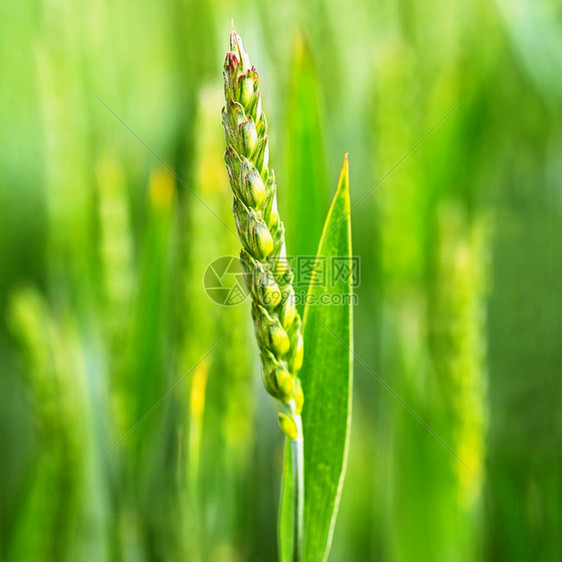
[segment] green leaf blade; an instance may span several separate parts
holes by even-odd
[[[346,259],[351,272],[351,236],[348,163],[346,156],[335,196],[326,221],[316,260],[325,258],[327,269],[325,276],[317,275],[310,286],[304,317],[305,356],[301,376],[306,403],[303,413],[305,444],[305,562],[317,562],[326,559],[330,548],[346,468],[351,414],[352,354],[352,334],[351,277],[337,279],[331,258]],[[319,296],[329,294],[334,300],[329,304],[313,304]],[[347,298],[347,304],[338,303],[334,295],[340,295],[342,300]],[[320,277],[324,277],[324,283],[320,283]]]
[[[305,349],[303,366],[300,373],[305,399],[303,412],[305,489],[304,562],[320,562],[326,560],[329,552],[346,468],[351,411],[352,365],[352,290],[350,276],[338,277],[333,269],[333,257],[343,261],[351,269],[351,240],[348,167],[346,155],[337,190],[325,223],[316,260],[315,274],[310,285],[304,316],[304,335]],[[286,450],[280,522],[281,561],[290,562],[291,542],[291,463],[289,446]]]

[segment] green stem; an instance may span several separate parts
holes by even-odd
[[[303,558],[303,539],[304,517],[304,458],[303,435],[301,416],[293,413],[293,418],[297,427],[298,433],[297,437],[291,440],[292,463],[293,493],[293,551],[292,562],[301,562]]]

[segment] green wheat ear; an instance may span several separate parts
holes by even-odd
[[[268,167],[268,148],[267,125],[261,106],[261,96],[259,88],[259,76],[243,48],[241,39],[233,29],[230,38],[230,50],[226,55],[224,66],[225,104],[222,115],[227,147],[224,155],[230,183],[234,196],[233,211],[238,234],[243,247],[240,256],[246,270],[246,281],[252,296],[252,314],[263,366],[263,379],[266,390],[273,396],[290,407],[291,422],[282,416],[280,424],[284,432],[294,440],[295,424],[300,427],[300,417],[303,401],[302,388],[297,375],[303,360],[303,340],[301,332],[301,318],[295,307],[292,272],[286,256],[284,226],[278,215],[274,171]]]

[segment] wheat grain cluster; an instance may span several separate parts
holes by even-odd
[[[233,30],[230,37],[230,50],[226,56],[224,67],[224,82],[226,103],[222,115],[227,146],[225,158],[230,184],[234,195],[233,211],[238,234],[243,246],[240,255],[246,271],[246,281],[252,296],[252,314],[263,367],[263,379],[266,390],[283,403],[290,404],[292,414],[300,415],[303,403],[302,387],[297,375],[303,360],[303,340],[301,332],[301,319],[294,302],[293,275],[286,253],[284,227],[277,209],[275,173],[268,167],[268,143],[266,118],[262,110],[258,73],[244,50],[240,37]],[[281,427],[288,436],[294,438],[297,430],[293,418],[280,413]]]

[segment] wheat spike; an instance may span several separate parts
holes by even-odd
[[[263,367],[263,379],[266,390],[285,404],[290,404],[292,415],[300,415],[303,402],[302,389],[297,375],[303,361],[303,341],[301,331],[301,318],[295,307],[292,272],[286,256],[284,227],[277,210],[275,175],[268,165],[268,143],[266,118],[262,111],[258,72],[252,65],[237,33],[233,30],[230,36],[230,50],[226,56],[224,67],[224,81],[226,104],[221,115],[227,144],[225,160],[231,187],[234,195],[233,210],[238,234],[243,247],[240,256],[246,270],[246,280],[252,295],[252,314]],[[281,428],[294,427],[285,422]]]

